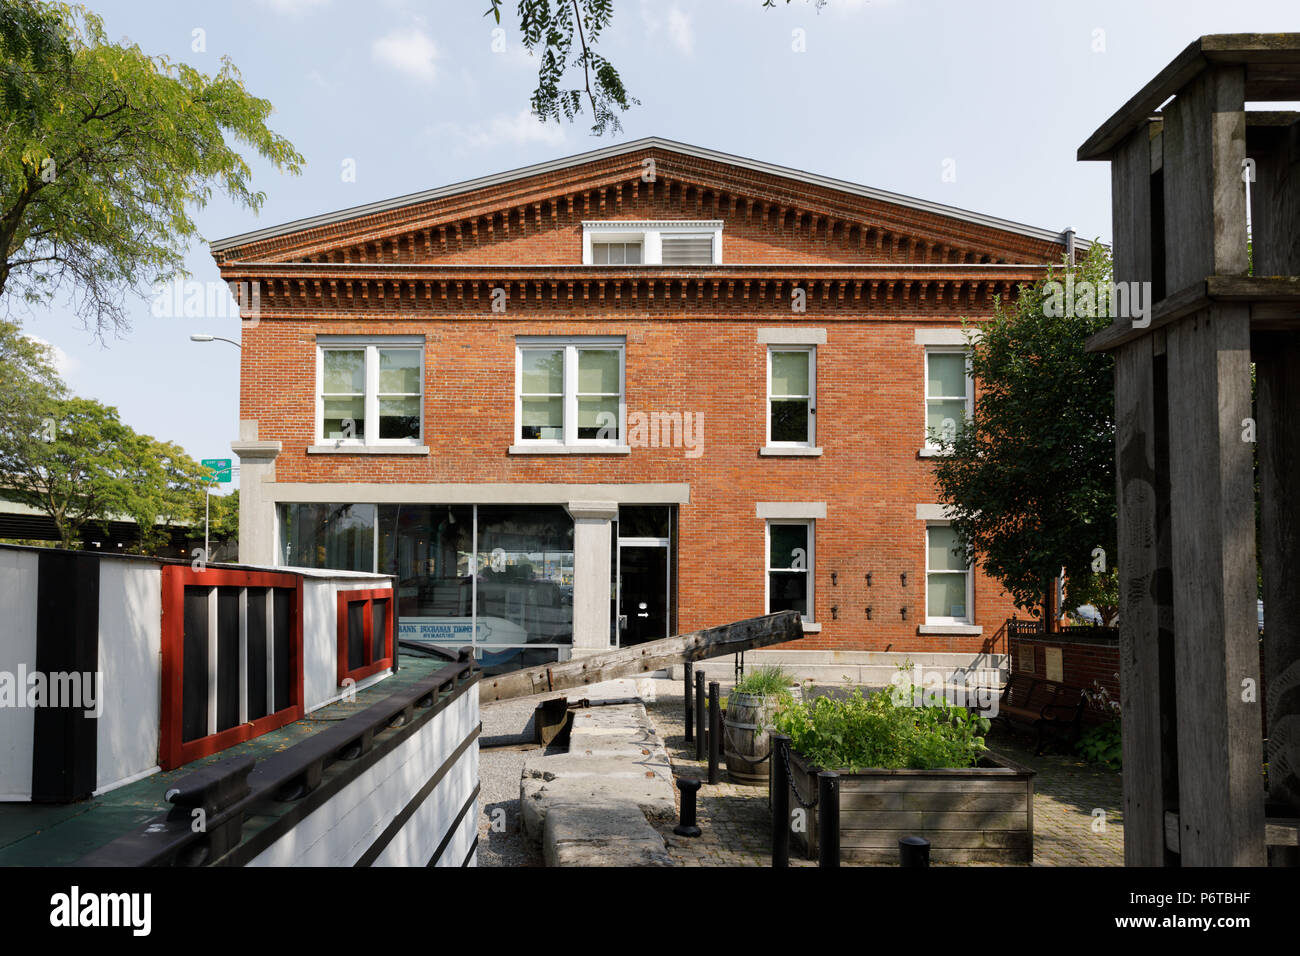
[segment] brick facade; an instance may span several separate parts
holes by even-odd
[[[227,280],[258,283],[259,313],[243,330],[240,418],[259,442],[280,442],[273,473],[275,485],[330,483],[688,484],[690,500],[677,504],[677,628],[683,631],[763,614],[766,525],[756,514],[756,502],[822,502],[827,516],[815,522],[815,617],[823,629],[800,642],[799,649],[1006,652],[1000,625],[1015,609],[994,581],[975,575],[973,618],[983,633],[920,633],[925,620],[925,525],[916,508],[936,502],[931,460],[923,456],[925,351],[916,330],[953,329],[991,313],[993,298],[1036,276],[1064,250],[1056,242],[681,154],[658,145],[504,183],[217,248],[214,253]],[[702,455],[689,458],[680,447],[636,447],[624,455],[513,455],[516,335],[624,335],[627,412],[691,413],[703,417]],[[424,339],[424,454],[308,454],[315,437],[316,335],[422,335]],[[825,343],[817,346],[816,437],[821,456],[765,457],[767,346],[757,341],[759,328],[824,329]],[[583,267],[582,219],[723,219],[723,262],[704,266]],[[791,290],[807,291],[807,312],[791,311]],[[494,288],[507,290],[506,312],[491,311]],[[656,182],[640,180],[645,158],[655,159]]]

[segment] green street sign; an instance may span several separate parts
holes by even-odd
[[[211,470],[214,474],[208,480],[214,483],[230,482],[232,479],[232,461],[229,459],[205,459],[200,462],[203,466]]]

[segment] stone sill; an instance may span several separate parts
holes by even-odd
[[[983,630],[982,626],[955,624],[936,624],[932,625],[919,625],[917,631],[918,635],[947,635],[970,636],[982,636]]]
[[[815,457],[822,456],[824,450],[820,447],[786,446],[765,446],[759,449],[759,455],[767,457],[802,456]]]
[[[949,453],[933,448],[926,447],[919,450],[918,457],[924,458],[935,457],[947,457]]]
[[[802,622],[802,628],[805,633],[820,633],[822,630],[822,626],[820,623],[806,622]]]
[[[430,452],[429,446],[401,445],[334,445],[311,445],[306,448],[307,454],[375,455],[420,455],[427,456]]]
[[[509,446],[508,453],[512,455],[560,455],[581,454],[628,455],[631,450],[630,446],[569,445],[557,444],[519,444]]]

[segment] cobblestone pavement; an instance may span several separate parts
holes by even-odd
[[[1003,734],[988,738],[990,748],[1036,771],[1034,811],[1034,866],[1122,866],[1123,845],[1121,780],[1119,774],[1096,769],[1075,757],[1051,753],[1036,758],[1031,739]],[[682,866],[770,866],[770,819],[766,787],[730,783],[723,768],[721,782],[715,786],[703,785],[698,793],[697,816],[703,836],[691,839],[674,836],[671,826],[660,827],[671,857]],[[707,779],[707,763],[695,760],[695,743],[684,742],[684,710],[681,681],[656,680],[656,701],[645,705],[668,752],[675,772]],[[791,865],[815,865],[814,861],[797,859],[798,851],[793,844]]]

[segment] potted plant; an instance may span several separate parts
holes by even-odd
[[[889,688],[864,696],[859,689],[841,700],[823,696],[804,702],[784,701],[774,716],[775,732],[791,737],[789,760],[792,815],[803,815],[792,829],[812,857],[818,850],[817,772],[827,768],[840,774],[840,844],[842,859],[866,862],[895,862],[899,838],[914,835],[930,840],[932,860],[952,862],[1031,862],[1032,853],[1033,772],[987,750],[983,737],[989,721],[961,707],[951,706],[935,693],[915,694],[913,688]]]
[[[799,686],[791,674],[778,666],[761,666],[743,677],[728,694],[726,716],[722,741],[727,770],[732,779],[742,783],[767,784],[769,771],[770,737],[773,718],[779,704],[787,700],[794,701],[801,696]]]

